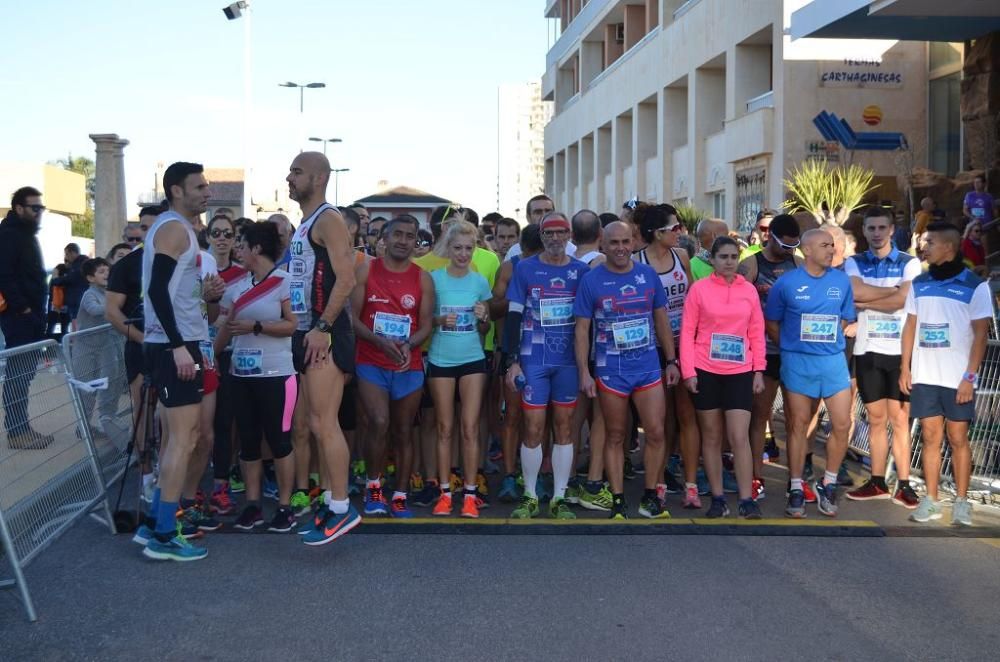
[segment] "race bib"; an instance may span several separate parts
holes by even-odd
[[[472,306],[440,306],[440,316],[446,316],[452,314],[456,314],[456,320],[453,328],[441,327],[439,330],[444,333],[466,333],[475,331],[475,318]]]
[[[260,349],[242,348],[234,351],[232,360],[233,374],[237,376],[253,376],[262,374],[262,359],[263,351]]]
[[[409,339],[411,330],[411,318],[407,315],[394,314],[378,311],[375,315],[373,325],[373,331],[375,335],[395,341],[405,341]]]
[[[900,340],[901,334],[903,324],[901,318],[897,316],[869,311],[867,317],[867,333],[869,339],[879,339]]]
[[[713,333],[711,337],[710,354],[710,359],[725,362],[729,362],[741,364],[745,363],[745,340],[743,337],[724,334]]]
[[[612,331],[615,347],[620,351],[643,348],[649,346],[650,342],[650,330],[648,318],[644,318],[612,323]]]
[[[973,218],[977,220],[981,220],[985,219],[985,215],[986,209],[980,207],[969,209],[972,213]]]
[[[305,281],[289,281],[290,303],[292,312],[296,314],[304,314],[308,312],[305,300]]]
[[[543,327],[565,326],[574,324],[573,313],[573,307],[574,299],[571,297],[557,298],[544,299],[540,300],[541,325]]]
[[[215,356],[213,343],[210,339],[209,341],[200,341],[199,344],[203,359],[205,369],[214,369],[215,365]]]
[[[682,315],[681,311],[677,311],[675,315],[672,311],[668,313],[670,328],[673,335],[677,336],[680,334],[682,322]]]
[[[943,349],[951,347],[950,338],[950,327],[949,323],[920,323],[918,333],[919,333],[918,340],[920,347],[931,349]]]
[[[804,342],[819,343],[833,343],[837,341],[837,327],[839,323],[839,317],[835,315],[809,314],[803,314],[801,318],[800,335],[800,341]]]

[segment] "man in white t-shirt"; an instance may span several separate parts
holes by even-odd
[[[923,442],[922,462],[927,493],[911,516],[913,521],[924,522],[943,517],[937,500],[941,460],[941,444],[946,431],[952,453],[952,470],[956,486],[956,499],[953,506],[952,523],[970,527],[972,506],[967,497],[971,471],[971,455],[968,432],[975,413],[975,389],[978,384],[978,372],[986,351],[988,326],[993,313],[989,286],[964,266],[961,251],[961,233],[954,227],[943,222],[929,225],[925,238],[925,255],[930,266],[929,271],[915,278],[905,304],[907,317],[902,336],[902,360],[899,389],[910,395],[912,415],[920,419]]]
[[[543,194],[539,194],[529,199],[526,205],[526,218],[529,225],[538,225],[542,219],[549,213],[555,210],[553,201],[547,196]],[[521,255],[521,248],[519,244],[514,244],[508,251],[503,261],[510,261],[513,257]],[[568,255],[575,255],[576,247],[572,241],[568,241],[566,249]]]

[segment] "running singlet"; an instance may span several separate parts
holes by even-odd
[[[225,288],[224,295],[230,293],[234,286],[241,282],[244,276],[248,273],[246,269],[240,265],[232,262],[229,267],[218,272],[218,274],[225,284]],[[219,324],[209,325],[209,342],[213,343],[218,334]],[[229,344],[223,351],[231,351],[232,347],[232,338]]]
[[[376,258],[370,262],[363,307],[359,315],[361,322],[379,336],[398,343],[405,342],[416,332],[419,324],[419,314],[422,298],[421,282],[422,268],[410,262],[406,271],[399,273],[386,269],[382,258]],[[357,342],[356,363],[370,365],[389,370],[423,370],[422,352],[417,348],[412,349],[409,368],[392,363],[377,346],[359,337]]]
[[[852,322],[856,319],[852,288],[848,277],[841,270],[827,269],[823,275],[818,277],[810,275],[803,266],[781,276],[771,288],[764,311],[765,320],[780,321],[780,348],[783,353],[787,351],[818,355],[829,355],[845,352],[845,343],[841,321]]]
[[[684,302],[690,285],[688,278],[678,255],[677,249],[671,248],[671,253],[673,260],[673,267],[668,271],[658,274],[668,302],[668,312],[671,331],[675,339],[679,337],[681,326]],[[641,264],[650,265],[647,249],[643,249],[633,257]]]
[[[290,299],[290,278],[288,273],[276,268],[260,283],[254,284],[252,273],[246,273],[228,288],[223,296],[220,314],[232,320],[248,320],[264,322],[278,321],[282,319],[282,302]],[[237,377],[263,377],[286,376],[295,374],[292,359],[291,338],[249,333],[233,337],[230,374]]]
[[[604,263],[589,271],[581,280],[574,307],[574,316],[593,319],[595,327],[594,353],[596,377],[649,372],[658,370],[659,364],[656,352],[654,316],[653,310],[667,306],[667,298],[654,269],[645,264],[633,263],[630,271],[625,273],[611,272]]]
[[[767,259],[759,248],[758,251],[751,254],[757,264],[757,276],[753,283],[759,295],[762,309],[766,306],[767,299],[767,292],[782,275],[798,268],[794,257],[788,257],[781,262],[776,263]],[[769,337],[765,336],[766,354],[779,354],[779,349]]]
[[[289,285],[292,310],[299,318],[298,331],[308,331],[312,326],[312,297],[317,266],[317,255],[310,234],[313,223],[325,210],[334,208],[328,203],[323,203],[307,218],[301,224],[294,234],[289,247],[291,258],[288,271],[290,278]]]
[[[159,215],[148,231],[145,242],[148,249],[142,253],[142,300],[148,300],[149,289],[155,252],[153,248],[156,234],[166,223],[180,223],[187,233],[189,246],[179,257],[168,285],[168,293],[173,307],[177,329],[184,341],[200,341],[208,339],[207,307],[202,298],[202,257],[197,238],[189,221],[172,210]],[[150,303],[145,310],[145,342],[167,344],[169,340],[153,307]]]
[[[877,258],[870,250],[847,258],[844,264],[844,271],[850,277],[860,277],[865,284],[880,287],[893,287],[912,280],[921,273],[919,261],[912,256],[893,247],[890,253],[882,259]],[[901,355],[901,338],[906,316],[901,307],[898,311],[886,312],[871,310],[858,310],[858,325],[853,355],[862,355],[869,351],[886,355],[897,356]]]
[[[507,292],[511,312],[522,312],[520,355],[522,364],[542,366],[575,366],[574,348],[575,318],[573,312],[575,298],[580,280],[589,270],[585,263],[572,258],[563,266],[550,265],[541,261],[537,255],[520,261],[514,266],[514,274]]]

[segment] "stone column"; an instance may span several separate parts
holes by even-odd
[[[90,134],[90,138],[96,143],[95,192],[95,219],[94,223],[95,255],[102,256],[115,244],[119,242],[126,222],[126,206],[123,149],[129,144],[128,140],[120,139],[117,134]]]

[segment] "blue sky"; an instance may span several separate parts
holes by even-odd
[[[251,0],[253,40],[251,145],[257,187],[281,187],[288,164],[310,136],[341,137],[345,143],[328,147],[334,167],[352,168],[340,181],[340,202],[373,193],[379,180],[419,187],[486,212],[496,205],[496,96],[498,84],[539,79],[548,45],[542,0]],[[67,152],[94,157],[90,133],[115,132],[132,143],[125,150],[127,196],[131,204],[141,191],[151,189],[156,161],[193,160],[211,167],[239,167],[242,163],[243,27],[240,21],[226,21],[221,9],[229,0],[91,0],[87,2],[31,0],[3,3],[4,47],[0,52],[0,86],[6,97],[0,109],[0,160],[37,162],[62,158]],[[277,86],[286,81],[326,83],[327,89],[305,91],[305,115],[299,115],[299,91]]]

